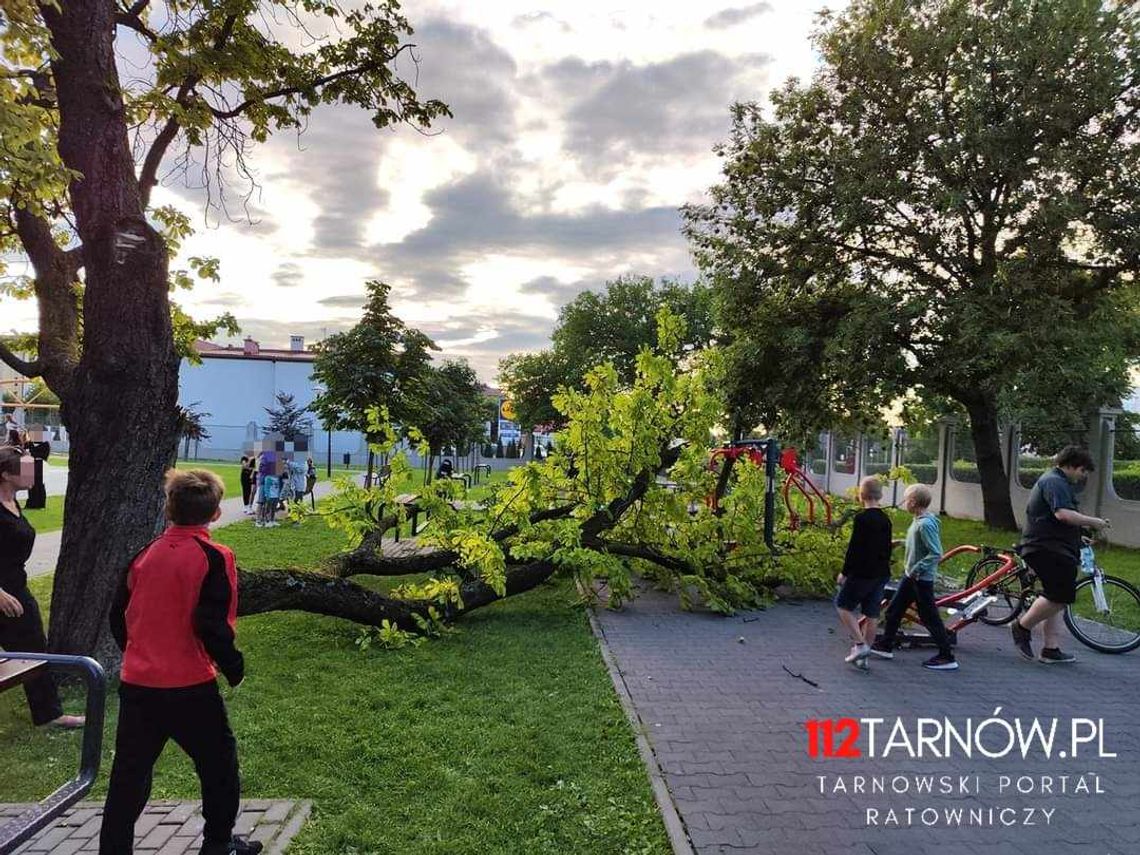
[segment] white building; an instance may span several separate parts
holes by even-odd
[[[189,458],[236,460],[263,434],[262,428],[268,424],[267,408],[275,408],[277,393],[291,394],[299,407],[310,404],[319,391],[311,375],[315,354],[305,350],[303,337],[293,335],[287,350],[265,349],[248,336],[241,347],[225,346],[199,340],[195,345],[202,364],[195,365],[184,359],[180,367],[179,404],[204,414],[203,423],[210,436],[189,447]],[[363,462],[368,451],[363,436],[357,432],[333,431],[331,438],[317,418],[313,415],[314,429],[310,454],[322,467],[330,455],[334,465],[342,465],[346,453],[354,464]],[[180,458],[187,450],[184,444],[179,450]]]

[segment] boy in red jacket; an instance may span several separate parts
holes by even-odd
[[[220,670],[232,687],[242,683],[245,665],[234,639],[237,604],[237,572],[232,551],[210,540],[208,525],[219,518],[224,485],[217,475],[205,470],[170,470],[165,483],[167,530],[134,557],[120,584],[109,618],[112,632],[123,654],[115,754],[100,834],[100,855],[129,855],[132,851],[134,826],[150,795],[153,767],[168,739],[173,739],[193,760],[201,782],[205,838],[200,855],[241,855],[261,852],[263,844],[232,836],[239,809],[240,784],[235,740],[215,678]]]

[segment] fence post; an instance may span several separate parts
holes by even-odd
[[[1021,422],[1011,422],[1008,428],[1007,446],[1008,452],[1008,464],[1007,475],[1011,493],[1014,487],[1020,487],[1020,481],[1018,475],[1020,460],[1021,436]]]
[[[904,465],[904,447],[906,440],[906,433],[905,428],[897,427],[892,430],[893,438],[893,446],[891,460],[891,468],[897,468]],[[892,480],[892,507],[898,507],[898,478]]]
[[[946,507],[947,487],[950,479],[953,463],[953,436],[959,421],[953,417],[947,417],[939,421],[939,432],[938,465],[937,469],[940,488],[939,503],[939,513],[943,515],[949,514]]]
[[[1112,480],[1112,469],[1114,454],[1116,417],[1122,413],[1122,409],[1110,407],[1101,407],[1097,413],[1090,435],[1090,451],[1097,468],[1089,477],[1095,496],[1093,515],[1101,517],[1107,495],[1108,487]]]
[[[832,471],[835,451],[834,444],[835,440],[833,430],[827,430],[827,439],[825,444],[826,454],[825,481],[825,493],[830,494],[831,490]]]

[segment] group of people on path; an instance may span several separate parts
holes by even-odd
[[[241,459],[240,481],[243,495],[244,514],[256,516],[255,526],[260,527],[277,527],[276,514],[287,510],[287,503],[290,499],[300,502],[307,494],[315,510],[315,498],[314,491],[317,480],[317,471],[313,460],[310,456],[305,464],[293,459],[287,460],[283,474],[277,475],[274,459],[263,453],[255,456],[243,455]]]
[[[913,516],[904,541],[893,540],[891,519],[881,508],[883,489],[880,479],[869,477],[860,482],[859,499],[864,509],[856,515],[835,600],[840,622],[852,643],[845,661],[864,669],[870,657],[893,659],[898,629],[907,611],[913,604],[939,652],[922,663],[926,669],[942,671],[958,670],[959,665],[935,602],[934,588],[942,549],[939,518],[929,511],[933,496],[925,485],[913,484],[904,492],[903,508]],[[1054,466],[1037,480],[1029,498],[1020,553],[1041,582],[1042,594],[1011,625],[1013,645],[1023,658],[1050,664],[1075,662],[1075,656],[1060,649],[1064,608],[1074,602],[1080,557],[1082,528],[1104,529],[1108,520],[1079,513],[1076,494],[1096,465],[1086,449],[1069,445],[1054,457]],[[880,612],[886,584],[890,580],[892,549],[905,543],[903,577],[887,608],[882,635],[877,636]],[[1032,629],[1040,624],[1044,643],[1038,655],[1032,648]]]

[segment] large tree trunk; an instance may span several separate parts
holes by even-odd
[[[51,650],[115,658],[105,620],[117,578],[133,554],[150,538],[162,504],[161,478],[176,449],[178,359],[174,350],[168,295],[166,247],[160,235],[148,224],[127,136],[126,118],[113,50],[115,4],[109,0],[69,0],[58,8],[41,7],[57,56],[52,63],[60,116],[58,149],[64,163],[79,174],[68,188],[84,253],[83,353],[61,400],[71,443],[63,538],[54,584],[50,629]]]
[[[988,526],[1009,530],[1018,530],[1013,510],[1009,486],[1009,476],[1004,464],[996,403],[983,397],[967,402],[971,433],[974,444],[983,497],[984,520]]]

